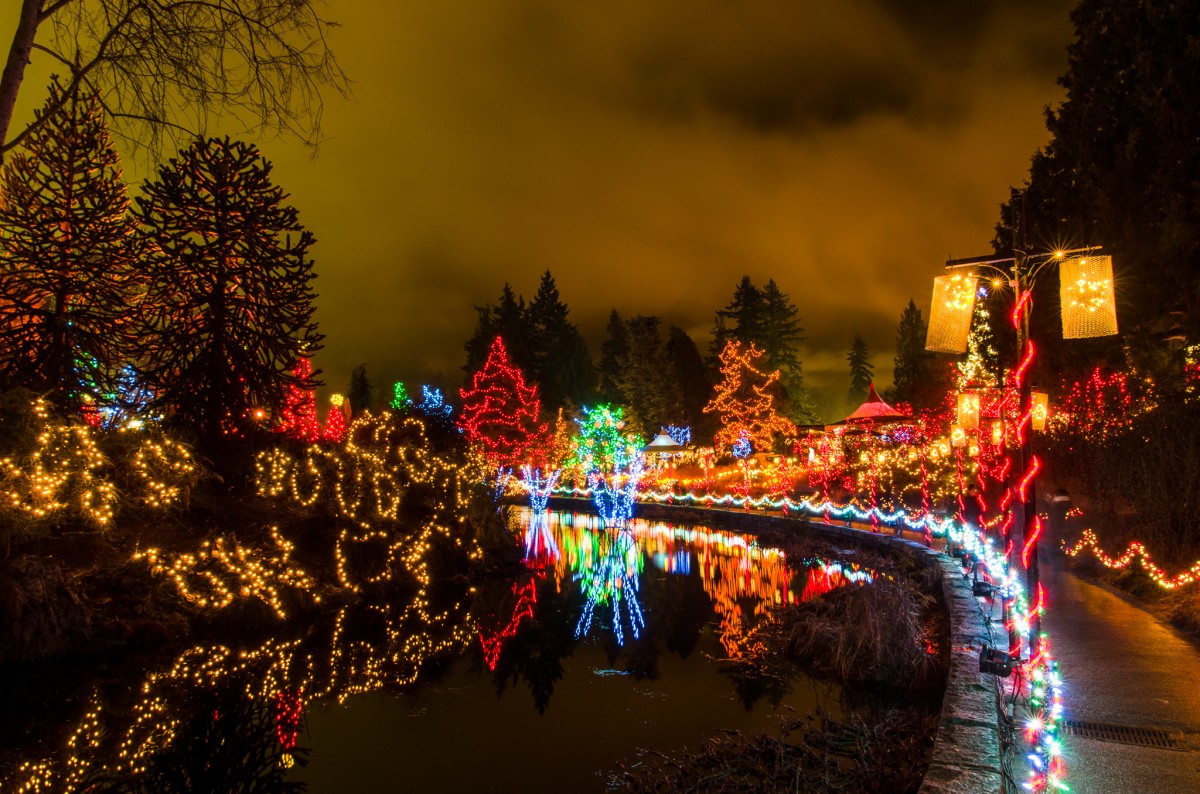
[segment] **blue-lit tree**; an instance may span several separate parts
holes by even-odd
[[[612,626],[618,644],[624,644],[624,625],[627,619],[635,640],[646,624],[638,600],[639,578],[643,563],[643,556],[632,533],[625,527],[613,534],[598,533],[588,553],[580,557],[578,570],[572,578],[579,582],[586,599],[575,633],[576,639],[586,635],[590,630],[596,607],[611,604],[613,613]],[[625,608],[626,617],[622,617],[622,603]]]
[[[638,485],[644,465],[644,454],[640,451],[645,442],[637,435],[624,433],[623,409],[602,405],[592,409],[582,408],[583,417],[575,420],[580,429],[574,439],[570,462],[584,473],[601,517],[607,526],[622,527],[632,516]]]

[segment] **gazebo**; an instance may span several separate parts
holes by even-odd
[[[684,452],[686,448],[679,444],[666,433],[660,433],[648,444],[641,449],[647,455],[657,454],[664,456],[668,456]]]
[[[844,419],[826,426],[830,428],[843,426],[885,424],[913,421],[913,417],[894,408],[880,398],[872,382],[869,386],[868,398],[856,410]]]

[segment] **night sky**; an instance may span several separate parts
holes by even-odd
[[[809,385],[843,395],[849,382],[845,355],[856,332],[868,342],[880,384],[890,383],[896,324],[910,297],[927,313],[932,280],[947,257],[987,253],[999,202],[1026,176],[1030,155],[1047,140],[1042,111],[1063,98],[1055,79],[1064,71],[1071,31],[1066,0],[987,2],[879,0],[750,0],[428,2],[424,0],[331,0],[323,12],[342,24],[331,39],[342,65],[355,83],[351,101],[328,95],[318,159],[291,140],[258,140],[306,225],[316,234],[318,321],[328,339],[316,362],[331,390],[343,390],[351,367],[362,362],[381,391],[394,379],[457,386],[477,305],[496,300],[504,281],[529,298],[548,267],[597,358],[608,312],[657,314],[687,330],[706,350],[715,309],[727,303],[743,273],[761,284],[773,277],[797,305],[809,339],[801,355]],[[18,122],[43,102],[46,69],[36,61],[22,90]],[[127,175],[138,180],[145,172],[127,160]],[[9,35],[15,20],[5,16],[0,34]]]

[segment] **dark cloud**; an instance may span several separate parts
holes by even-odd
[[[1041,109],[1061,99],[1056,83],[1071,34],[1066,0],[976,3],[857,0],[833,3],[774,0],[617,0],[605,4],[532,0],[486,3],[360,0],[333,5],[334,45],[355,82],[355,101],[326,104],[326,143],[315,163],[302,148],[280,141],[262,141],[277,178],[317,237],[318,317],[327,342],[317,361],[331,387],[343,388],[353,364],[365,362],[378,384],[395,379],[458,381],[476,305],[495,299],[505,281],[529,298],[547,267],[597,353],[608,312],[657,314],[685,329],[706,350],[715,309],[727,303],[740,276],[775,280],[796,301],[810,340],[802,351],[811,382],[836,392],[845,388],[845,354],[855,332],[866,339],[882,383],[890,380],[896,323],[909,298],[926,308],[932,281],[947,256],[984,252],[1007,186],[1023,181],[1032,152],[1046,141]],[[20,112],[30,115],[43,97],[27,85]]]

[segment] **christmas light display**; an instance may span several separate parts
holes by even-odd
[[[444,402],[443,394],[440,389],[422,385],[422,401],[416,408],[426,415],[431,417],[448,418],[452,413],[454,407]]]
[[[1188,569],[1172,576],[1168,574],[1153,561],[1150,554],[1140,541],[1131,541],[1123,555],[1114,558],[1104,552],[1095,533],[1090,529],[1086,529],[1077,543],[1070,547],[1064,540],[1061,546],[1067,555],[1074,558],[1086,549],[1090,549],[1098,560],[1109,569],[1121,570],[1129,566],[1136,560],[1149,577],[1161,588],[1170,590],[1196,583],[1200,578],[1200,560]]]
[[[681,446],[686,446],[691,443],[692,435],[690,426],[684,426],[670,425],[665,428],[662,428],[662,432],[669,436],[675,443]]]
[[[412,405],[412,401],[408,395],[405,383],[397,381],[393,387],[393,397],[390,403],[390,408],[396,412],[408,410]]]
[[[133,560],[146,560],[154,574],[171,577],[183,598],[202,607],[225,608],[240,598],[253,598],[267,603],[281,620],[286,617],[281,590],[285,588],[298,594],[309,595],[314,602],[320,602],[320,597],[314,594],[315,582],[309,574],[291,563],[290,558],[294,545],[283,538],[277,527],[271,527],[271,538],[275,546],[273,551],[261,551],[244,546],[232,539],[220,538],[213,542],[204,541],[196,554],[167,555],[155,549],[135,553]]]
[[[1108,336],[1117,334],[1117,321],[1111,257],[1092,254],[1064,258],[1059,265],[1061,311],[1063,338],[1068,339]]]
[[[587,597],[574,633],[577,639],[589,633],[596,607],[611,604],[612,610],[612,627],[618,644],[624,644],[624,620],[620,606],[625,603],[625,611],[634,639],[638,638],[646,623],[637,597],[639,578],[643,563],[643,557],[632,534],[625,528],[614,533],[604,532],[593,535],[594,544],[588,546],[588,551],[574,577]]]
[[[962,273],[935,277],[930,312],[930,320],[927,331],[926,349],[931,351],[960,354],[966,351],[972,320],[976,295],[977,279],[973,274]]]
[[[530,505],[533,510],[538,512],[545,511],[548,500],[560,474],[560,470],[555,469],[543,477],[540,469],[533,468],[527,465],[523,467],[523,477],[522,484],[530,498]]]
[[[262,452],[256,460],[258,493],[269,498],[290,497],[300,507],[311,507],[321,502],[330,506],[345,521],[335,547],[339,583],[356,591],[364,584],[393,580],[407,572],[424,588],[429,584],[427,552],[439,539],[463,550],[469,559],[478,559],[483,552],[456,518],[467,505],[471,470],[478,462],[459,462],[431,451],[423,422],[409,415],[396,416],[386,411],[377,417],[366,411],[352,422],[342,448],[309,447],[299,460],[278,449]],[[401,501],[411,488],[430,496],[425,502],[429,513],[415,526],[399,527]],[[351,564],[348,552],[352,548],[376,548],[377,555],[355,554],[356,559],[370,558],[376,562],[372,571]]]
[[[306,442],[316,442],[320,437],[320,425],[316,405],[314,391],[299,384],[290,384],[287,388],[283,407],[280,413],[277,431],[291,438]],[[292,372],[293,377],[302,383],[308,382],[312,377],[313,372],[311,360],[301,356]]]
[[[539,422],[540,402],[535,385],[528,385],[520,369],[510,364],[502,338],[497,335],[482,366],[473,376],[471,388],[459,390],[463,405],[458,424],[468,442],[480,445],[487,460],[495,467],[513,467],[529,461],[536,446],[544,443],[548,426]]]
[[[113,519],[118,497],[115,486],[101,476],[107,462],[96,444],[91,426],[54,424],[49,419],[50,406],[46,400],[39,398],[32,403],[31,414],[36,434],[35,445],[25,457],[0,457],[0,515],[10,510],[28,520],[55,520],[70,516],[78,516],[93,526],[104,528]]]
[[[345,400],[341,394],[333,394],[331,398],[331,405],[329,409],[324,427],[321,434],[321,440],[326,443],[340,443],[344,438],[347,429],[344,404]]]
[[[480,627],[479,638],[483,651],[485,663],[490,671],[494,671],[498,662],[505,642],[515,635],[523,622],[533,617],[537,601],[537,578],[531,578],[523,584],[514,583],[512,587],[516,600],[512,614],[505,626],[494,632],[487,633]]]
[[[780,375],[779,370],[768,374],[757,367],[765,353],[752,343],[746,344],[730,340],[720,354],[721,381],[716,385],[713,399],[703,408],[704,412],[717,414],[722,425],[713,439],[718,448],[730,449],[745,432],[752,447],[764,451],[772,449],[776,434],[790,435],[796,431],[791,422],[777,413],[775,402]]]
[[[135,454],[131,467],[144,488],[141,499],[146,506],[157,509],[168,508],[187,501],[190,490],[201,473],[189,449],[182,444],[166,439],[147,438],[142,443]]]
[[[752,450],[752,446],[749,432],[745,430],[740,430],[738,436],[732,447],[732,453],[733,457],[740,460],[744,460],[750,456]]]
[[[636,435],[624,433],[623,409],[601,405],[591,409],[582,408],[583,417],[575,420],[579,427],[568,463],[583,473],[590,487],[593,499],[601,515],[610,526],[621,527],[632,515],[636,500],[638,484],[644,469],[643,440]]]
[[[109,430],[140,427],[143,421],[148,418],[157,421],[159,417],[149,417],[149,407],[154,396],[153,392],[143,381],[134,367],[127,365],[122,367],[115,381],[115,391],[106,395],[97,406],[102,428]]]

